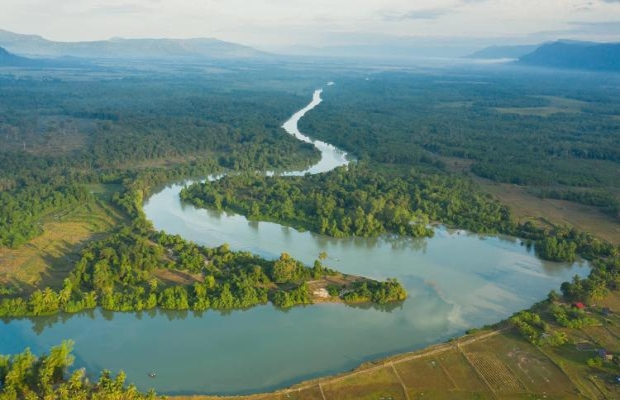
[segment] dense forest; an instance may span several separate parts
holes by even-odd
[[[353,236],[376,236],[386,232],[417,237],[433,236],[433,230],[429,224],[437,221],[457,227],[479,232],[511,232],[512,223],[507,209],[475,189],[470,181],[446,175],[422,173],[414,170],[400,174],[390,174],[378,172],[366,164],[353,165],[323,174],[301,177],[267,177],[259,175],[242,175],[228,176],[213,182],[193,184],[181,191],[181,199],[191,201],[195,206],[221,208],[241,213],[251,218],[273,220],[336,237]]]
[[[447,74],[441,78],[422,74],[389,73],[371,74],[365,79],[342,79],[323,95],[330,106],[318,108],[300,121],[300,129],[346,150],[359,159],[394,165],[451,171],[455,164],[468,165],[467,172],[493,181],[555,189],[559,187],[577,187],[584,195],[576,196],[573,189],[564,199],[589,204],[593,203],[618,219],[620,146],[620,94],[610,82],[617,82],[617,76],[601,76],[576,73],[534,73],[516,68],[509,74],[503,72],[472,72],[463,76]]]
[[[188,176],[201,176],[222,169],[281,169],[285,167],[309,165],[319,157],[313,147],[281,134],[280,123],[296,108],[308,99],[285,92],[274,95],[266,91],[248,90],[231,91],[220,82],[196,84],[191,80],[154,80],[148,77],[122,80],[76,81],[0,78],[0,190],[0,205],[3,211],[0,217],[0,246],[17,247],[40,233],[38,220],[45,215],[85,200],[88,195],[76,185],[88,183],[117,183],[130,184],[138,179],[150,179],[152,185]]]

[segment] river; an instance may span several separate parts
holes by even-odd
[[[393,237],[335,239],[270,223],[249,221],[242,216],[201,209],[180,202],[178,194],[183,185],[175,184],[162,189],[145,202],[144,211],[155,227],[207,246],[217,246],[227,242],[235,250],[248,250],[266,257],[277,257],[283,250],[310,265],[322,250],[328,253],[327,265],[340,271],[380,279],[395,277],[406,287],[410,297],[403,303],[387,307],[322,304],[281,311],[269,305],[223,313],[214,311],[203,313],[105,313],[99,310],[73,316],[12,320],[0,325],[0,353],[17,352],[28,346],[39,353],[69,337],[75,341],[76,364],[97,371],[104,368],[116,371],[122,369],[140,389],[154,388],[160,393],[179,393],[241,394],[276,389],[307,379],[352,369],[364,361],[424,347],[460,335],[470,328],[496,322],[546,297],[547,293],[576,274],[586,276],[590,268],[584,263],[565,264],[541,261],[516,238],[492,237],[438,228],[432,240]],[[302,140],[315,143],[322,153],[321,161],[307,170],[287,173],[293,175],[324,172],[348,162],[344,152],[324,142],[314,142],[298,130],[297,121],[321,102],[321,91],[316,91],[310,104],[295,114],[283,126],[287,132]],[[157,371],[155,379],[147,377],[148,371]]]

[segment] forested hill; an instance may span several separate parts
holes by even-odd
[[[543,45],[533,52],[523,56],[519,59],[519,63],[529,65],[555,68],[620,72],[620,43],[597,43],[562,41],[555,42]]]

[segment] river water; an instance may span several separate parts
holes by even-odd
[[[546,294],[576,274],[586,275],[589,271],[587,264],[567,264],[546,262],[539,259],[516,238],[490,237],[438,228],[433,239],[416,239],[392,237],[335,239],[270,223],[249,221],[241,216],[201,209],[180,202],[178,194],[183,185],[170,185],[152,196],[144,205],[144,211],[155,227],[207,246],[217,246],[227,242],[235,250],[248,250],[266,257],[277,257],[283,250],[310,265],[322,250],[328,253],[327,265],[340,271],[380,279],[398,277],[410,294],[405,302],[387,307],[322,304],[281,311],[269,305],[224,313],[213,311],[202,313],[105,313],[99,310],[72,316],[15,320],[0,324],[0,353],[17,352],[28,346],[39,353],[69,337],[75,341],[76,364],[95,371],[105,368],[114,371],[122,369],[140,389],[154,388],[161,393],[191,393],[238,394],[276,389],[307,379],[352,369],[364,361],[420,348],[455,337],[470,328],[496,322],[545,298]],[[286,131],[302,140],[315,143],[322,152],[322,161],[305,171],[288,172],[293,175],[324,172],[347,163],[346,154],[326,143],[314,142],[297,129],[298,119],[321,103],[321,91],[316,91],[311,103],[283,125]],[[148,378],[148,371],[156,371],[157,378]]]

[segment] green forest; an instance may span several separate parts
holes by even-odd
[[[515,68],[510,71],[472,71],[462,76],[448,73],[440,79],[426,74],[388,73],[371,74],[365,79],[342,79],[323,95],[331,106],[318,108],[300,121],[300,129],[347,151],[360,160],[370,160],[395,167],[401,166],[434,169],[449,173],[457,163],[470,165],[467,173],[493,181],[535,187],[546,196],[597,206],[619,222],[620,180],[617,173],[620,160],[620,107],[620,94],[609,82],[617,81],[617,76],[598,76],[592,74],[532,71]]]
[[[79,81],[16,79],[0,76],[0,190],[0,205],[3,211],[0,217],[0,246],[17,247],[41,233],[38,219],[55,211],[87,200],[88,195],[79,185],[95,183],[116,183],[131,187],[140,181],[141,188],[191,176],[203,176],[221,169],[281,169],[285,167],[309,165],[319,157],[313,147],[282,135],[279,127],[282,121],[307,99],[286,92],[276,95],[261,90],[232,91],[222,87],[222,82],[206,82],[201,85],[182,79],[166,81],[147,76],[128,80]]]
[[[216,181],[194,184],[181,191],[181,199],[186,200],[199,207],[205,206],[233,211],[246,215],[250,218],[272,220],[335,237],[356,236],[373,236],[388,233],[418,237],[430,237],[434,234],[430,222],[439,222],[477,232],[511,232],[512,224],[508,210],[496,201],[478,191],[470,181],[447,175],[424,173],[414,170],[399,174],[379,172],[370,165],[360,163],[338,169],[324,174],[300,177],[269,177],[245,174],[228,176]]]

